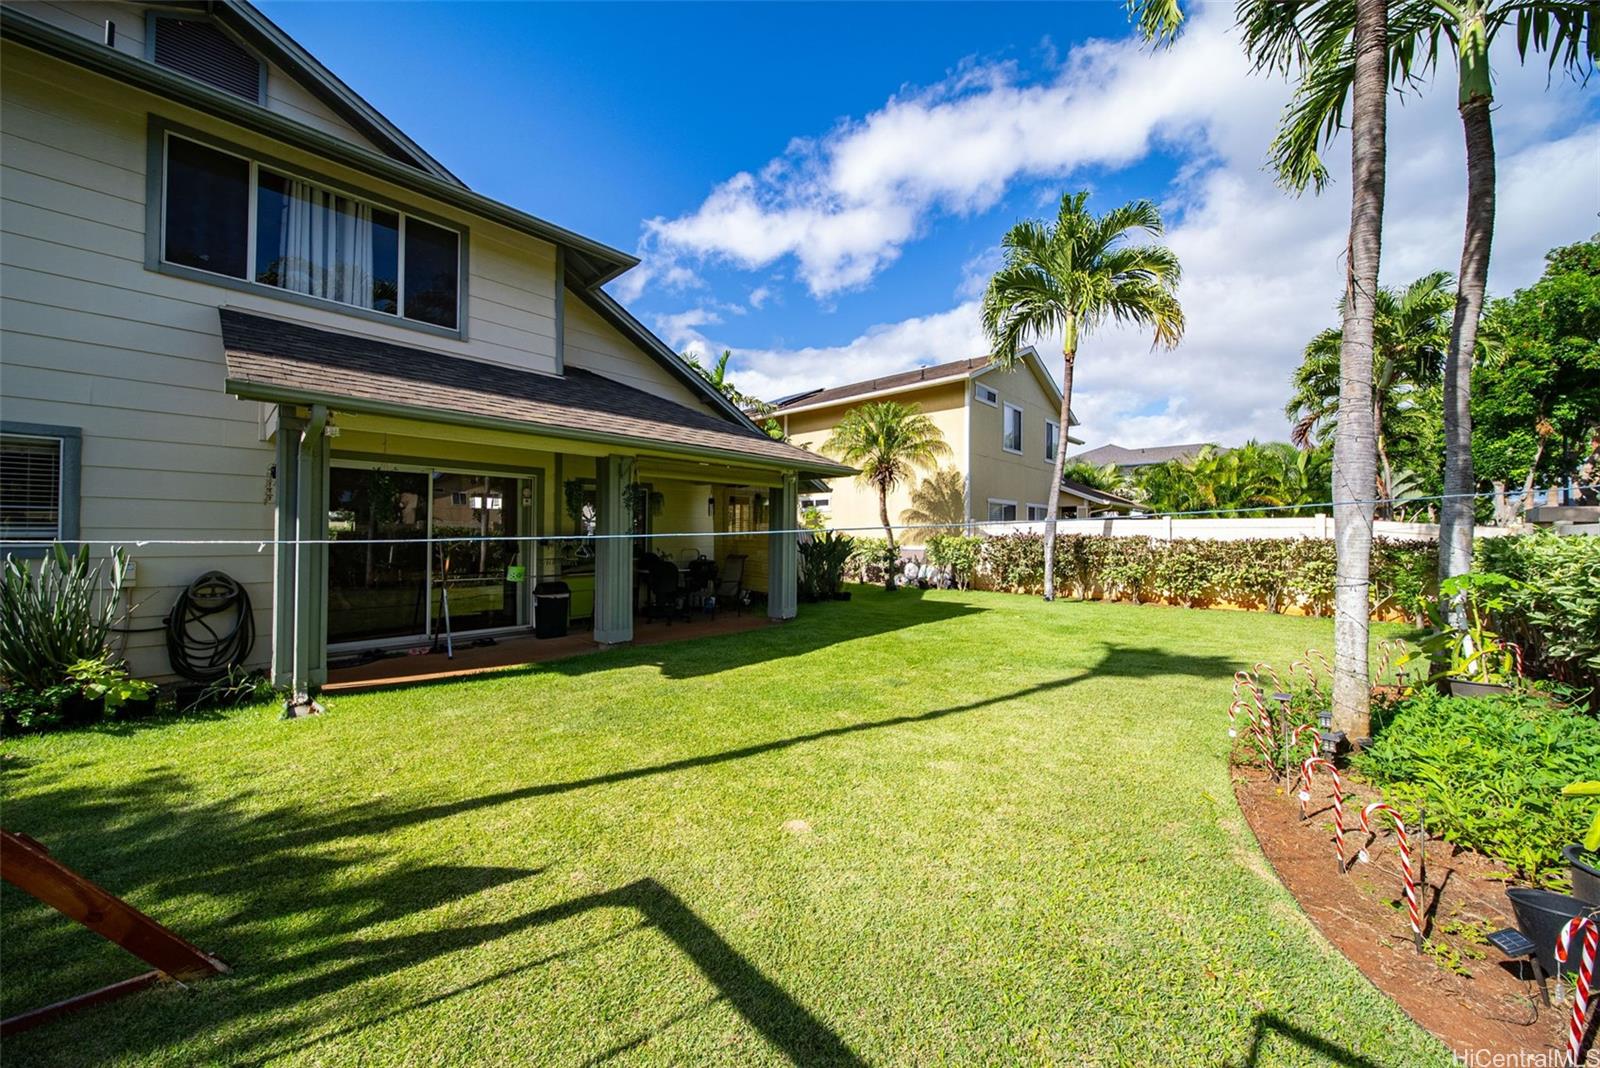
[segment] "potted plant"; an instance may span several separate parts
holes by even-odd
[[[1450,578],[1441,583],[1439,600],[1426,606],[1434,630],[1399,661],[1399,666],[1424,658],[1435,664],[1427,680],[1446,687],[1452,696],[1464,697],[1488,696],[1510,692],[1521,675],[1520,652],[1515,644],[1503,640],[1490,627],[1493,613],[1506,605],[1507,595],[1522,584],[1507,576],[1489,572],[1475,572]],[[1445,605],[1457,599],[1462,606],[1465,626],[1458,629],[1447,620]]]
[[[1570,867],[1574,896],[1593,905],[1600,905],[1600,810],[1598,810],[1582,842],[1567,846],[1562,852]],[[1600,782],[1588,781],[1570,784],[1561,791],[1567,796],[1600,797]]]

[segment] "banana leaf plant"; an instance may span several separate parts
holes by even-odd
[[[1438,600],[1427,604],[1426,611],[1433,631],[1413,645],[1410,651],[1397,662],[1398,667],[1422,660],[1433,664],[1427,681],[1449,678],[1489,684],[1507,683],[1522,675],[1520,649],[1491,629],[1493,614],[1509,605],[1509,595],[1523,585],[1515,579],[1493,572],[1474,572],[1445,579],[1440,585]],[[1464,607],[1464,626],[1456,627],[1449,624],[1447,606],[1459,601]]]

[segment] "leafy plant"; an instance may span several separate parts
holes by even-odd
[[[230,708],[250,704],[265,703],[278,696],[278,692],[265,672],[234,666],[229,668],[225,675],[207,685],[190,707],[199,708]]]
[[[980,570],[994,586],[1016,592],[1031,592],[1042,588],[1044,565],[1043,539],[1039,534],[1025,533],[1013,533],[985,540],[980,553]]]
[[[1441,583],[1439,601],[1428,605],[1427,612],[1435,629],[1398,662],[1401,666],[1426,658],[1436,664],[1429,680],[1449,677],[1485,683],[1503,683],[1521,675],[1514,650],[1489,628],[1490,614],[1507,604],[1507,596],[1521,584],[1507,576],[1485,572],[1472,572],[1450,578]],[[1460,629],[1450,626],[1445,617],[1445,604],[1459,598],[1464,607],[1466,627]]]
[[[1397,701],[1374,707],[1375,744],[1356,758],[1355,766],[1381,787],[1410,823],[1423,814],[1428,832],[1503,861],[1525,878],[1548,881],[1561,875],[1561,848],[1579,838],[1586,820],[1579,798],[1561,796],[1563,785],[1591,776],[1600,764],[1600,721],[1536,698],[1516,694],[1478,698],[1452,698],[1424,686]]]
[[[91,564],[87,544],[74,553],[57,543],[36,570],[16,556],[6,556],[0,588],[0,677],[39,693],[68,679],[68,669],[80,661],[97,658],[106,651],[107,637],[119,614],[120,595],[124,587],[129,561],[121,547],[112,551],[102,591],[102,563]]]
[[[1563,796],[1600,797],[1600,782],[1587,781],[1569,784],[1562,789]],[[1594,819],[1582,841],[1583,847],[1590,852],[1600,851],[1600,810],[1597,810]]]
[[[156,686],[148,682],[131,678],[125,668],[113,662],[108,654],[80,660],[67,668],[69,677],[84,697],[99,704],[106,716],[114,716],[129,703],[146,701],[156,693]]]
[[[801,540],[798,547],[799,559],[798,563],[800,594],[812,600],[831,598],[840,591],[844,572],[855,549],[855,539],[843,532],[816,532],[808,539]]]
[[[1503,591],[1493,613],[1498,632],[1521,646],[1528,673],[1592,691],[1600,687],[1600,538],[1566,537],[1543,531],[1535,534],[1481,539],[1477,546],[1477,565],[1483,569],[1511,577],[1518,584]]]
[[[80,692],[73,682],[63,682],[41,690],[36,690],[24,684],[15,683],[0,692],[0,731],[8,735],[17,733],[48,730],[65,722],[67,704]]]
[[[885,539],[858,537],[853,540],[853,549],[847,561],[854,565],[861,581],[869,583],[883,582],[888,585],[899,566],[899,548]]]
[[[926,548],[927,559],[930,564],[945,571],[953,585],[960,589],[966,589],[978,567],[984,540],[980,537],[949,534],[941,534],[929,539]]]

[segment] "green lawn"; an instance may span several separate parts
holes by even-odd
[[[1158,607],[1057,603],[999,594],[858,590],[853,602],[804,607],[796,623],[742,635],[612,652],[466,682],[336,698],[322,718],[284,723],[267,707],[210,718],[6,742],[3,821],[231,963],[234,974],[185,989],[158,989],[6,1041],[6,1065],[141,1063],[476,1064],[703,1063],[1445,1065],[1449,1056],[1320,939],[1270,873],[1230,794],[1224,723],[1232,670],[1264,657],[1284,666],[1309,644],[1329,647],[1329,622]],[[143,967],[7,887],[0,902],[6,1014],[130,975]]]

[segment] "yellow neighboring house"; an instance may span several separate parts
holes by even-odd
[[[936,471],[921,471],[911,483],[898,486],[889,499],[889,516],[895,525],[952,525],[967,522],[1043,521],[1047,513],[1047,490],[1057,448],[1061,448],[1059,388],[1033,349],[1028,348],[1010,373],[996,368],[986,355],[784,397],[771,414],[793,444],[818,453],[846,413],[861,405],[886,400],[916,405],[939,427],[951,452]],[[876,491],[856,478],[830,478],[825,491],[802,492],[799,508],[815,507],[835,530],[880,526]],[[1105,512],[1129,510],[1132,502],[1065,480],[1059,502],[1061,518],[1084,518]],[[930,531],[919,529],[896,533],[905,545],[920,546]]]

